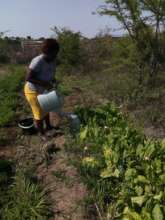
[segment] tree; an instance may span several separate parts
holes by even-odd
[[[6,33],[11,32],[8,30],[4,31],[0,31],[0,38],[4,37]]]
[[[120,23],[124,29],[128,32],[129,36],[136,46],[139,60],[139,81],[142,82],[142,76],[145,65],[146,63],[149,68],[149,74],[153,82],[159,70],[159,66],[164,62],[164,55],[165,51],[162,50],[163,34],[162,32],[165,28],[165,0],[105,0],[105,5],[99,8],[98,12],[103,15],[114,16]]]
[[[27,36],[27,40],[32,40],[32,37],[31,36]]]

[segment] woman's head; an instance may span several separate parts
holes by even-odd
[[[59,51],[59,44],[56,39],[50,38],[45,40],[44,41],[42,47],[42,51],[46,56],[47,59],[51,61],[55,59]]]

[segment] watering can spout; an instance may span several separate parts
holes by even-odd
[[[68,119],[70,125],[70,129],[72,133],[78,133],[80,130],[80,125],[81,123],[79,118],[76,114],[68,112],[61,112],[60,115],[62,117],[64,117]]]

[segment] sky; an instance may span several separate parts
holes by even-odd
[[[112,33],[114,35],[120,35],[123,33],[121,31],[117,32],[114,32],[113,29],[120,27],[116,20],[114,18],[106,16],[101,16],[97,14],[93,16],[92,12],[96,12],[96,11],[99,6],[104,4],[104,0],[0,0],[0,32],[8,30],[10,31],[5,35],[12,36],[17,36],[21,37],[32,36],[33,38],[46,37],[50,37],[53,33],[50,29],[55,26],[60,27],[65,27],[69,28],[74,31],[80,31],[83,36],[91,38],[95,36],[101,29],[105,29],[106,26],[112,29]]]

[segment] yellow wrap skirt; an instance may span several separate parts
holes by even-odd
[[[44,112],[41,108],[38,102],[37,97],[39,94],[37,92],[30,89],[27,83],[26,83],[24,87],[24,93],[27,100],[31,108],[33,115],[34,119],[37,120],[41,120],[48,114]]]

